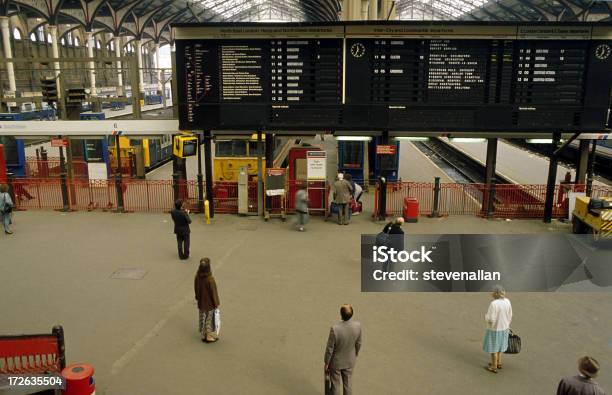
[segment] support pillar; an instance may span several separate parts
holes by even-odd
[[[212,135],[210,130],[204,132],[205,164],[206,198],[209,202],[210,216],[212,219],[214,216],[214,206],[213,185],[212,162]]]
[[[4,55],[5,59],[12,59],[12,50],[10,36],[9,18],[5,16],[0,16],[0,24],[2,32]],[[7,71],[9,83],[9,90],[16,93],[16,83],[14,69],[14,64],[11,62],[6,64]]]
[[[550,157],[549,162],[549,168],[545,201],[544,214],[543,222],[550,223],[552,219],[553,208],[555,193],[554,195],[557,175],[558,160],[559,154],[555,155],[554,152],[556,151],[560,142],[561,136],[561,132],[554,132],[553,135],[553,141],[551,150],[553,153]]]
[[[487,149],[485,175],[485,190],[483,194],[482,210],[488,217],[492,216],[494,199],[493,198],[496,173],[497,148],[498,142],[498,138],[489,138],[487,141]]]
[[[368,19],[371,20],[377,20],[379,19],[378,14],[378,0],[371,0],[369,1],[368,14]]]
[[[590,197],[592,193],[592,188],[594,175],[594,171],[596,155],[597,141],[593,139],[592,144],[591,151],[589,155],[588,163],[587,168],[586,191],[586,195]]]
[[[55,25],[49,25],[48,28],[52,41],[52,52],[53,58],[59,59],[58,34],[58,27]],[[53,64],[56,79],[57,83],[57,94],[59,100],[63,97],[63,86],[61,86],[59,77],[60,73],[60,64],[58,61],[54,61]]]
[[[274,165],[274,135],[271,133],[267,133],[265,136],[265,168],[272,168]],[[266,201],[265,206],[268,212],[271,208],[271,197],[267,196],[265,198]]]
[[[257,167],[258,165],[257,174],[258,174],[257,189],[258,214],[261,218],[264,216],[263,197],[264,192],[263,187],[263,161],[262,132],[258,130],[257,135]]]
[[[198,142],[197,140],[197,159],[198,163],[197,164],[198,172],[197,176],[198,194],[198,209],[200,213],[204,213],[204,193],[203,189],[204,183],[203,184],[202,163],[202,151],[201,153],[202,148],[201,144],[202,140],[202,136],[200,132],[197,135]]]
[[[158,94],[164,95],[163,88],[162,79],[162,75],[160,61],[160,47],[159,42],[155,43],[155,67],[157,68],[156,72],[157,78],[157,86]]]
[[[173,72],[172,74],[171,87],[172,102],[173,114],[174,119],[178,119],[178,108],[177,89],[177,85],[175,75],[177,74]],[[171,61],[172,71],[176,70],[176,57],[175,46],[173,43],[171,46]],[[212,213],[211,216],[212,218]]]
[[[90,94],[95,97],[96,94],[96,78],[94,57],[94,52],[95,42],[92,31],[86,31],[87,51],[89,59],[93,59],[89,63],[90,87]]]
[[[120,97],[124,96],[124,90],[122,70],[122,64],[121,60],[117,60],[116,64],[117,70],[117,96]],[[122,48],[121,41],[121,36],[113,36],[115,51],[115,57],[121,57],[122,53],[121,48]]]
[[[360,19],[363,20],[368,20],[369,10],[369,6],[370,0],[361,0],[361,12]]]
[[[380,19],[383,20],[395,20],[397,19],[397,15],[394,2],[393,0],[382,0],[381,2]]]
[[[138,71],[138,77],[139,89],[142,90],[144,86],[143,83],[144,79],[143,81],[142,56],[142,44],[140,39],[138,39],[134,41],[134,42]],[[132,90],[134,91],[134,87]]]
[[[579,155],[576,172],[575,181],[576,184],[584,184],[586,181],[586,177],[588,165],[589,153],[589,148],[590,140],[579,140]]]

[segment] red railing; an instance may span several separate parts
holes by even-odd
[[[182,198],[193,212],[198,211],[198,189],[197,180],[180,181],[174,185],[172,180],[153,180],[123,179],[118,189],[114,180],[75,179],[66,181],[67,207],[72,210],[115,210],[118,206],[117,190],[120,190],[125,210],[137,212],[164,212],[171,209],[176,198]],[[546,185],[494,185],[491,216],[502,218],[543,218]],[[467,215],[482,216],[487,215],[488,190],[484,184],[441,183],[438,197],[438,211],[440,215]],[[12,180],[12,187],[17,209],[60,209],[64,207],[61,178],[17,178]],[[404,197],[412,197],[419,200],[419,215],[430,215],[434,209],[435,184],[431,183],[398,182],[387,184],[386,215],[402,215]],[[325,214],[329,204],[329,189],[324,181],[311,182],[288,182],[285,189],[285,209],[289,214],[295,211],[295,194],[299,189],[307,187],[310,201],[310,212]],[[213,192],[215,213],[238,213],[238,184],[234,182],[213,182]],[[564,185],[555,187],[555,198],[553,208],[553,218],[564,218],[568,216],[568,191],[584,191],[585,185]],[[248,187],[248,210],[252,213],[257,212],[257,182],[249,182]],[[592,197],[612,196],[612,187],[596,186],[592,188]],[[281,211],[281,197],[271,197],[271,212]],[[378,192],[376,188],[374,214],[378,212]]]
[[[498,218],[542,218],[544,214],[544,208],[546,192],[546,185],[530,185],[500,184],[493,187],[493,207],[491,211],[492,216]],[[469,215],[482,216],[487,215],[487,205],[489,193],[485,184],[474,184],[440,183],[438,213],[442,215]],[[429,215],[433,212],[434,206],[435,187],[434,183],[424,183],[402,182],[400,183],[387,183],[386,213],[391,216],[402,215],[404,197],[415,197],[419,202],[419,215]],[[585,185],[568,185],[556,185],[554,193],[555,197],[552,216],[556,218],[568,218],[568,191],[585,191]],[[601,186],[593,186],[592,197],[612,196],[612,188]],[[378,186],[375,191],[375,202],[374,215],[378,215],[378,199],[379,191]]]

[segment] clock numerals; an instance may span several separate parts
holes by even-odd
[[[350,51],[351,55],[356,58],[360,58],[364,56],[365,52],[365,46],[361,43],[355,43],[351,46]]]
[[[595,55],[597,59],[603,60],[607,59],[610,55],[612,51],[611,47],[607,44],[599,44],[595,49]]]

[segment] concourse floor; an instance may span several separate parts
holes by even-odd
[[[322,394],[324,348],[330,325],[337,320],[340,303],[353,303],[356,318],[363,324],[363,347],[354,372],[354,394],[553,394],[560,377],[574,373],[576,358],[589,353],[600,361],[603,371],[599,381],[609,393],[612,387],[612,296],[608,293],[534,293],[510,294],[515,316],[513,327],[523,337],[523,353],[505,358],[503,370],[497,376],[482,369],[489,357],[481,350],[485,314],[490,298],[486,293],[456,294],[426,293],[382,294],[360,293],[359,241],[361,233],[377,233],[382,226],[362,214],[346,227],[314,217],[303,234],[292,229],[292,217],[286,224],[274,219],[267,223],[253,217],[217,216],[211,225],[205,225],[201,217],[193,219],[191,260],[178,261],[168,214],[61,213],[50,211],[16,212],[13,236],[0,235],[0,334],[49,332],[55,323],[65,326],[67,363],[88,362],[95,367],[98,395],[231,394]],[[407,233],[544,233],[567,232],[567,225],[556,223],[546,225],[539,221],[491,221],[467,216],[422,220],[417,224],[405,224]],[[198,331],[192,280],[200,257],[210,257],[220,293],[222,317],[221,340],[213,345],[200,342]],[[112,279],[122,267],[146,270],[143,279]]]

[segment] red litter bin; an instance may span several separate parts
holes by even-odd
[[[74,364],[68,366],[62,370],[61,374],[66,382],[66,388],[64,391],[64,395],[95,395],[95,383],[93,375],[94,374],[94,370],[92,366],[87,364]]]
[[[403,215],[405,222],[418,222],[419,210],[419,203],[417,199],[413,197],[404,197]]]

